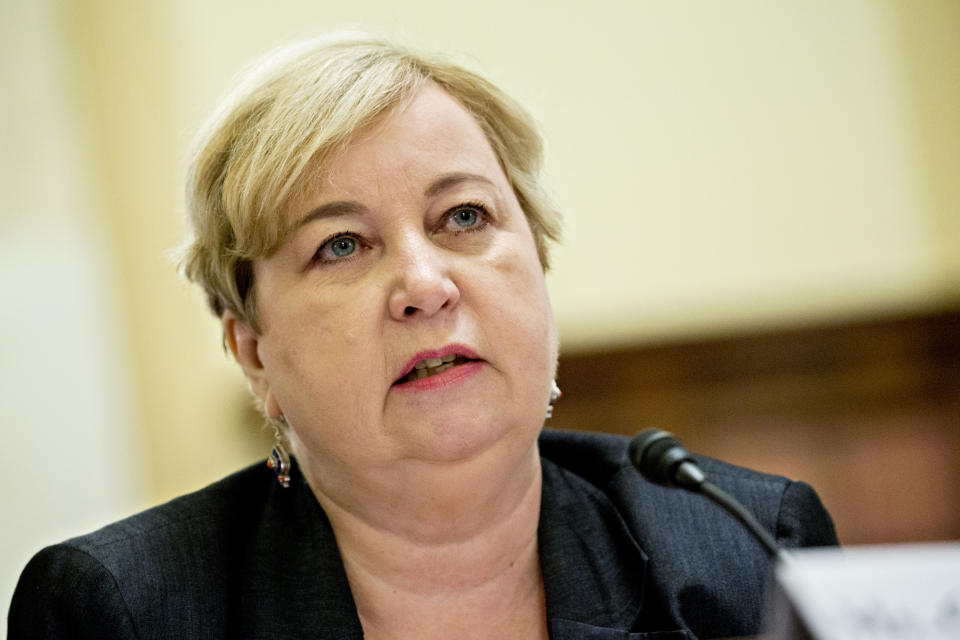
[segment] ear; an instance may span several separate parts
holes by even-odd
[[[282,416],[282,412],[272,392],[265,368],[259,354],[261,336],[252,328],[248,322],[240,318],[230,310],[224,312],[222,319],[223,330],[226,343],[247,378],[250,390],[259,399],[268,418],[276,420]]]

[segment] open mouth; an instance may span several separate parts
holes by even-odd
[[[430,358],[418,361],[410,372],[406,375],[397,380],[395,384],[401,384],[433,376],[444,372],[456,366],[473,361],[465,356],[457,354],[450,354],[439,358]]]

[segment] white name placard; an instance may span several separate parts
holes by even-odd
[[[779,563],[775,573],[775,587],[770,635],[777,640],[812,638],[816,640],[960,640],[960,543],[855,547],[832,549],[799,550],[791,554],[791,561]]]

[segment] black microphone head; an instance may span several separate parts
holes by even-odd
[[[628,452],[631,462],[647,480],[660,485],[669,487],[676,486],[687,486],[688,482],[678,481],[676,473],[679,466],[686,461],[696,467],[696,461],[693,457],[671,433],[655,428],[649,428],[641,431],[630,441]]]

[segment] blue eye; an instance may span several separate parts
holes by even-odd
[[[333,240],[330,244],[330,249],[333,254],[338,257],[344,257],[353,253],[356,248],[356,241],[350,237],[341,237]]]
[[[464,202],[452,208],[448,209],[444,217],[445,220],[443,226],[449,231],[453,232],[468,231],[470,232],[483,230],[489,221],[489,214],[485,205],[479,202],[472,202]]]
[[[352,235],[340,234],[329,238],[322,243],[317,250],[314,256],[314,261],[321,263],[333,263],[343,261],[349,258],[361,248],[360,240]]]
[[[474,227],[477,223],[479,218],[478,213],[474,208],[459,208],[452,213],[452,218],[457,225],[462,228],[467,228]]]

